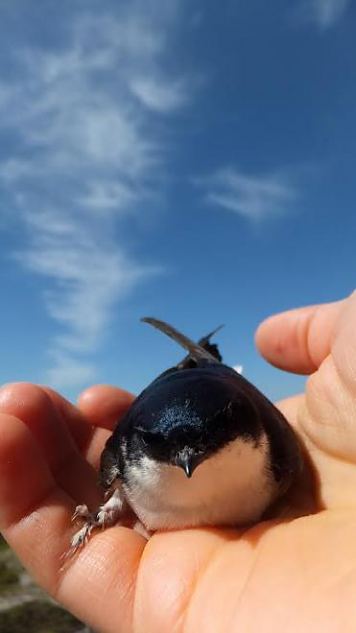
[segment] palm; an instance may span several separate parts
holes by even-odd
[[[356,337],[352,331],[355,320],[356,300],[352,299],[334,309],[327,319],[334,324],[340,311],[346,314],[330,354],[330,341],[320,353],[320,367],[310,380],[305,396],[280,403],[305,444],[316,477],[314,488],[307,477],[279,510],[279,518],[264,522],[246,531],[200,529],[154,535],[148,543],[129,528],[116,527],[96,535],[78,556],[63,565],[62,555],[67,551],[72,530],[70,515],[78,501],[94,505],[98,502],[95,469],[104,442],[115,420],[128,404],[129,396],[115,388],[93,387],[80,401],[80,411],[52,392],[22,384],[4,387],[0,396],[0,521],[5,536],[40,583],[70,610],[100,632],[136,631],[195,631],[213,632],[226,631],[352,631],[355,617],[354,596],[356,581],[355,507],[356,451],[353,428],[356,423],[355,398],[356,385],[352,377],[352,363],[355,357]],[[293,352],[288,331],[283,364],[277,357],[281,344],[273,349],[273,327],[269,326],[269,343],[260,335],[260,347],[274,363],[297,368],[312,359],[305,360],[300,346]]]

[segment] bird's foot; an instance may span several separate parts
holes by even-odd
[[[124,503],[123,495],[119,489],[115,489],[113,493],[100,507],[96,515],[95,527],[103,527],[101,528],[109,527],[115,524],[122,513],[123,509]]]
[[[87,520],[94,518],[94,514],[90,513],[87,505],[80,505],[76,506],[75,510],[72,516],[72,522],[75,522],[78,518]]]
[[[121,490],[116,488],[107,499],[99,508],[97,512],[91,513],[86,505],[78,505],[75,510],[71,520],[74,521],[79,518],[85,520],[84,524],[72,537],[70,545],[69,555],[74,554],[89,541],[92,531],[96,528],[100,528],[104,529],[114,525],[118,520],[123,510],[124,500]]]
[[[71,544],[70,553],[74,553],[84,545],[88,542],[90,535],[95,525],[87,521],[80,530],[75,533],[71,540]]]

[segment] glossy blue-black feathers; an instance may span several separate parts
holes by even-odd
[[[101,468],[101,480],[105,487],[111,484],[109,473],[116,471],[111,466],[116,465],[117,476],[124,479],[127,466],[144,453],[161,462],[174,463],[177,453],[186,446],[193,446],[196,453],[203,460],[215,453],[237,437],[253,443],[257,449],[262,434],[268,437],[270,456],[270,468],[275,480],[286,489],[301,466],[300,450],[295,435],[282,414],[263,394],[241,375],[222,363],[219,349],[209,341],[215,331],[195,343],[164,322],[149,318],[143,320],[153,325],[177,341],[189,352],[182,362],[161,374],[138,396],[111,436],[102,455]],[[125,455],[121,449],[125,444]]]

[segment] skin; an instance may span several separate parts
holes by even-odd
[[[170,633],[285,632],[292,633],[309,631],[354,633],[356,617],[356,297],[355,293],[344,301],[294,310],[268,319],[257,329],[256,340],[259,350],[268,361],[285,370],[309,374],[305,393],[278,404],[297,431],[305,450],[309,466],[295,490],[274,510],[275,517],[246,530],[196,529],[154,535],[148,542],[128,527],[116,527],[97,533],[77,556],[63,561],[73,530],[69,519],[77,503],[96,505],[99,499],[95,470],[104,443],[117,419],[126,409],[133,397],[126,392],[109,386],[95,386],[82,393],[77,408],[47,388],[24,384],[5,385],[0,392],[0,527],[6,539],[38,582],[68,609],[101,633]]]

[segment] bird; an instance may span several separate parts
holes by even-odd
[[[233,527],[246,526],[258,522],[274,502],[288,491],[303,467],[300,443],[294,431],[282,413],[246,378],[224,363],[217,345],[210,340],[222,326],[195,342],[164,321],[145,316],[142,320],[173,339],[188,352],[181,362],[165,371],[149,384],[134,401],[107,441],[101,456],[99,474],[100,483],[105,492],[105,500],[96,512],[90,512],[85,504],[77,506],[72,519],[85,521],[70,541],[73,552],[86,543],[94,528],[111,526],[118,523],[129,509],[137,517],[136,528],[147,538],[156,531],[206,526]]]

